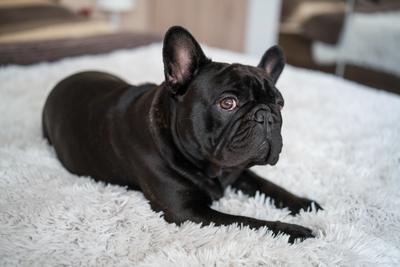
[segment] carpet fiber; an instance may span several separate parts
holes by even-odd
[[[94,69],[112,72],[134,83],[149,81],[159,82],[163,79],[162,70],[161,45],[157,44],[138,49],[115,52],[107,55],[87,56],[28,66],[11,66],[0,68],[0,266],[272,266],[400,266],[400,97],[352,83],[325,74],[287,67],[278,83],[287,103],[283,111],[284,124],[283,129],[284,146],[281,159],[276,166],[255,167],[258,173],[300,195],[317,200],[326,209],[319,213],[303,212],[297,217],[288,216],[288,210],[277,210],[263,194],[252,198],[227,188],[225,197],[213,204],[213,208],[230,213],[300,224],[312,228],[317,237],[290,246],[285,235],[274,239],[266,229],[252,230],[235,225],[227,227],[201,226],[189,222],[180,227],[164,222],[161,213],[154,213],[142,193],[115,186],[108,186],[68,173],[58,161],[53,150],[41,136],[41,112],[46,96],[56,82],[68,75],[81,70]],[[258,59],[207,48],[205,52],[215,60],[256,64]]]

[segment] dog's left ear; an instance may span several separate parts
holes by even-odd
[[[275,45],[267,50],[262,57],[260,62],[258,65],[259,68],[263,68],[268,74],[273,82],[275,84],[279,77],[284,67],[285,63],[285,59],[284,54],[282,50],[279,46]]]
[[[165,35],[164,39],[163,50],[164,71],[166,84],[174,94],[180,94],[184,93],[184,88],[188,83],[196,74],[201,66],[209,61],[204,54],[199,44],[187,30],[179,26],[174,26],[169,29]]]

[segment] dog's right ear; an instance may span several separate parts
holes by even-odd
[[[184,94],[186,86],[189,82],[196,74],[200,67],[210,61],[204,54],[199,44],[187,30],[179,26],[174,26],[169,29],[165,35],[163,46],[163,56],[165,80],[166,84],[174,94]]]

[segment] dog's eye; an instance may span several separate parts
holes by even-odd
[[[236,108],[237,106],[237,100],[235,98],[231,97],[224,97],[219,103],[220,107],[223,109],[228,110],[232,110]]]

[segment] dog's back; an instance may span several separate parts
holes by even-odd
[[[97,180],[131,186],[123,177],[123,167],[114,165],[122,163],[113,161],[115,152],[110,141],[106,144],[105,140],[110,140],[110,128],[115,120],[112,116],[119,103],[121,97],[127,90],[136,88],[122,80],[112,75],[100,72],[82,72],[68,77],[58,83],[48,96],[43,111],[43,134],[54,147],[57,155],[64,166],[71,172],[80,175],[90,176]],[[145,91],[146,88],[138,87],[137,92]]]

